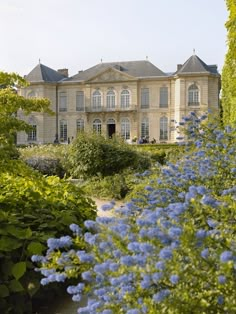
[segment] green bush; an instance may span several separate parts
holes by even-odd
[[[35,145],[17,149],[19,150],[20,158],[26,162],[26,164],[45,175],[51,176],[55,175],[61,178],[63,178],[65,174],[65,171],[62,165],[62,160],[64,156],[66,148],[65,145],[55,145],[50,144],[46,145]]]
[[[63,168],[59,159],[48,158],[42,157],[32,157],[34,158],[29,158],[25,159],[26,164],[45,175],[54,176],[56,175],[57,176],[61,178],[63,178],[65,174],[65,170]]]
[[[136,145],[135,148],[140,152],[144,152],[148,154],[153,162],[157,162],[163,165],[170,160],[176,159],[178,156],[183,150],[183,148],[175,144],[143,144],[141,145]]]
[[[68,148],[64,157],[63,165],[69,174],[76,178],[83,177],[85,178],[100,174],[103,176],[109,176],[118,173],[127,168],[135,169],[139,170],[148,168],[150,165],[150,159],[146,154],[139,153],[128,144],[119,138],[109,139],[105,139],[103,136],[95,134],[80,133],[78,136]]]
[[[119,174],[115,174],[112,176],[108,176],[104,177],[100,176],[93,177],[87,181],[86,182],[83,186],[83,189],[87,195],[103,199],[114,199],[119,200],[124,198],[130,190],[130,188],[127,182],[129,178],[132,175],[129,175],[125,173],[121,173]]]
[[[82,225],[84,220],[89,219],[94,219],[96,215],[94,204],[91,200],[85,197],[83,192],[79,188],[68,182],[57,177],[44,177],[39,173],[26,166],[22,161],[17,160],[13,160],[0,164],[0,223],[1,227],[0,232],[0,313],[32,313],[32,302],[39,293],[39,274],[34,272],[34,266],[29,258],[34,254],[40,254],[45,250],[46,244],[46,240],[50,237],[63,236],[68,229],[68,225],[75,223]]]

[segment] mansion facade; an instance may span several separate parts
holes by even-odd
[[[217,112],[219,108],[220,76],[215,65],[207,65],[195,53],[184,64],[178,64],[175,73],[165,73],[147,60],[122,62],[102,63],[83,71],[79,71],[76,75],[69,77],[67,69],[54,70],[40,63],[24,78],[31,84],[19,92],[24,97],[42,97],[50,99],[52,111],[56,114],[52,115],[32,112],[28,117],[19,112],[18,117],[32,125],[32,129],[29,133],[19,132],[17,136],[17,144],[27,144],[66,143],[75,137],[78,132],[92,130],[110,137],[115,134],[122,136],[125,140],[130,141],[136,138],[145,138],[149,140],[155,139],[157,143],[175,143],[178,136],[175,126],[175,121],[180,122],[191,110],[199,114],[204,113],[210,109]]]

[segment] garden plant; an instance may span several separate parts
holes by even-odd
[[[45,99],[26,99],[16,93],[16,86],[25,86],[26,82],[19,75],[0,72],[0,227],[0,313],[8,314],[30,314],[38,311],[37,302],[43,300],[44,304],[62,287],[50,287],[50,289],[40,286],[40,274],[34,272],[34,266],[31,260],[32,254],[42,254],[46,248],[46,242],[49,237],[55,237],[64,236],[70,223],[75,222],[82,227],[84,220],[96,218],[96,210],[93,202],[77,187],[66,181],[53,176],[46,177],[32,169],[19,159],[18,151],[14,143],[16,131],[29,131],[31,127],[24,121],[17,118],[17,111],[21,110],[27,115],[32,111],[49,112],[49,101]]]
[[[95,220],[88,220],[84,223],[85,233],[79,225],[70,224],[70,234],[65,238],[51,238],[47,240],[48,250],[46,256],[35,255],[31,258],[38,266],[43,276],[40,284],[45,285],[50,283],[64,281],[68,278],[77,278],[77,283],[66,288],[74,301],[80,301],[84,294],[88,297],[87,307],[78,308],[78,313],[101,313],[105,314],[118,313],[136,314],[143,313],[173,313],[177,314],[202,313],[236,313],[235,293],[236,289],[236,162],[236,130],[230,127],[223,128],[215,122],[207,121],[207,116],[197,117],[193,111],[182,123],[187,131],[187,135],[179,139],[186,148],[180,160],[174,163],[169,163],[156,172],[146,171],[139,176],[150,178],[143,195],[139,194],[124,206],[114,210],[114,201],[103,206],[103,210],[113,210],[113,217],[99,217]],[[81,251],[81,242],[84,247]]]

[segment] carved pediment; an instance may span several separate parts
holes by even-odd
[[[135,78],[125,73],[123,73],[120,71],[111,68],[99,74],[94,77],[89,79],[88,81],[92,83],[95,82],[110,82],[123,81],[127,81],[134,80]]]

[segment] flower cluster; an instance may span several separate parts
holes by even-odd
[[[185,153],[178,162],[168,164],[158,171],[158,178],[151,180],[142,198],[144,202],[141,209],[136,199],[122,207],[116,209],[113,217],[99,217],[94,221],[85,222],[86,232],[83,237],[86,249],[78,252],[68,249],[62,254],[61,249],[62,242],[48,241],[49,251],[42,261],[42,273],[50,283],[59,274],[69,277],[73,271],[75,276],[77,265],[83,265],[82,281],[76,286],[68,287],[68,292],[73,295],[73,300],[79,301],[84,293],[88,295],[87,307],[78,308],[78,313],[101,313],[105,314],[118,313],[140,314],[145,313],[236,313],[236,303],[234,295],[236,288],[236,175],[235,171],[236,155],[235,130],[230,128],[220,129],[213,123],[204,124],[205,116],[198,118],[194,112],[180,123],[187,128],[188,142]],[[58,264],[58,258],[63,260],[63,267],[59,268],[52,264],[53,259]],[[72,244],[69,237],[63,245]],[[108,210],[113,206],[109,205],[103,208]],[[75,233],[77,228],[71,228]],[[35,261],[41,260],[37,257]]]

